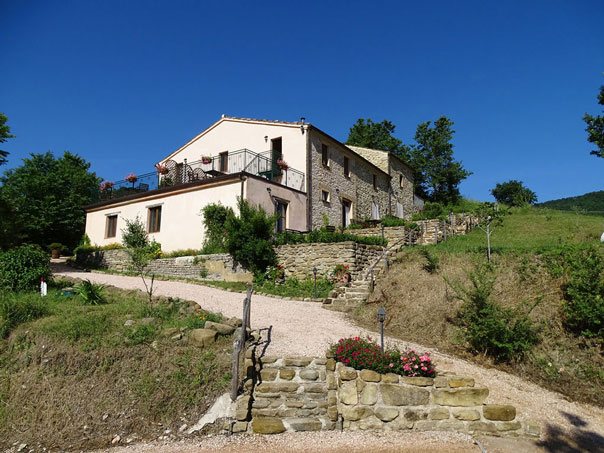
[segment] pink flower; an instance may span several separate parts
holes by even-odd
[[[411,366],[409,364],[405,364],[404,366],[403,364],[403,370],[406,371],[411,371]]]
[[[393,368],[394,366],[393,362],[392,364],[391,362],[389,365],[390,368]]]

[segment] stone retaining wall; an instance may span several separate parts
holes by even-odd
[[[349,241],[348,242],[330,243],[296,244],[276,247],[278,262],[284,266],[286,277],[293,276],[302,279],[313,276],[313,267],[317,267],[317,275],[322,276],[329,275],[338,264],[348,265],[351,275],[355,278],[361,275],[368,266],[379,258],[384,248],[380,246],[365,245]]]
[[[238,399],[234,432],[251,432],[263,434],[273,434],[288,431],[353,430],[411,430],[426,431],[441,430],[502,436],[538,435],[533,426],[524,428],[516,417],[516,408],[510,405],[484,404],[490,392],[488,388],[476,386],[473,378],[443,374],[433,378],[405,377],[390,373],[384,375],[368,370],[358,371],[338,363],[332,358],[286,357],[282,358],[270,357],[254,359],[253,350],[248,350],[246,362],[248,380],[244,387],[247,393]]]

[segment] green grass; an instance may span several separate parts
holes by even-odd
[[[254,292],[261,293],[283,297],[302,298],[326,298],[333,289],[334,285],[328,279],[322,278],[317,278],[317,290],[315,295],[314,286],[314,280],[310,279],[300,280],[292,277],[286,279],[284,283],[278,284],[271,281],[264,281],[260,284],[256,283],[253,286]],[[226,290],[227,289],[238,292],[243,292],[247,291],[247,284],[242,282],[206,281],[204,284]]]
[[[505,216],[502,225],[494,226],[491,238],[493,253],[510,253],[542,252],[557,249],[565,244],[588,243],[597,243],[601,234],[604,230],[604,221],[601,217],[554,210],[530,207],[511,209],[509,214]],[[479,228],[475,228],[469,235],[453,237],[434,247],[438,250],[453,253],[482,252],[486,251],[486,233]]]

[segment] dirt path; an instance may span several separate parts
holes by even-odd
[[[478,385],[488,386],[491,391],[487,402],[516,405],[519,420],[536,422],[542,428],[542,442],[555,441],[558,447],[592,451],[591,445],[599,446],[604,452],[604,409],[568,401],[561,395],[544,389],[517,377],[495,369],[487,369],[433,350],[433,357],[438,369],[474,377]],[[266,354],[275,355],[295,355],[322,356],[329,345],[340,338],[356,335],[377,335],[351,323],[344,314],[325,310],[319,303],[286,300],[264,296],[254,295],[252,301],[252,328],[272,327],[272,339]],[[157,281],[155,293],[195,301],[204,309],[222,313],[226,316],[241,316],[243,295],[199,285],[170,281]],[[84,273],[72,270],[61,270],[57,275],[88,279],[92,281],[127,289],[143,289],[141,278],[97,273]],[[386,339],[391,343],[411,347],[423,351],[424,347],[411,343],[405,343],[392,339]]]

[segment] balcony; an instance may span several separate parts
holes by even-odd
[[[229,174],[245,172],[262,177],[296,190],[305,191],[305,174],[296,169],[280,167],[277,160],[272,158],[271,151],[256,153],[247,149],[242,149],[235,151],[221,154],[207,159],[191,162],[184,161],[180,163],[173,160],[166,161],[153,172],[129,177],[123,180],[115,182],[104,182],[100,188],[97,200],[102,201],[124,197],[162,188],[175,186],[218,177]]]

